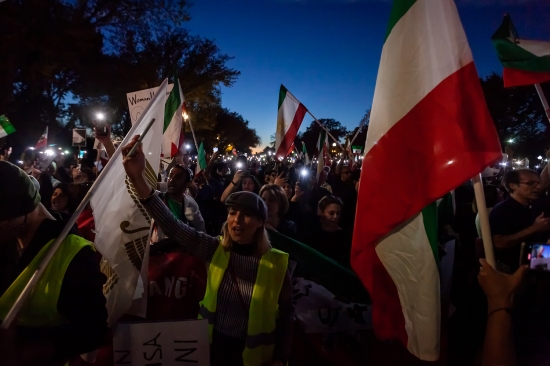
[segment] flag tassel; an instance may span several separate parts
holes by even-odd
[[[476,203],[480,219],[481,228],[483,244],[485,253],[485,257],[488,263],[494,268],[496,268],[496,265],[492,240],[491,231],[490,231],[488,211],[487,210],[481,177],[481,173],[473,176],[473,183],[475,195]]]

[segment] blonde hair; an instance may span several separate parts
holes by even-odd
[[[262,255],[269,251],[272,247],[270,243],[269,237],[264,225],[263,225],[257,229],[254,235],[254,242],[256,245],[256,255]],[[228,227],[227,220],[223,225],[221,231],[221,244],[223,248],[227,251],[231,250],[234,243],[230,235]]]

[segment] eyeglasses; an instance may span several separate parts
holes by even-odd
[[[541,184],[541,182],[537,181],[528,181],[526,182],[519,182],[519,184],[523,184],[527,185],[531,187],[536,186],[540,186]]]

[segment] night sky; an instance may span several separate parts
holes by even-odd
[[[262,147],[269,143],[270,137],[275,131],[279,85],[283,84],[318,118],[334,118],[350,129],[356,127],[367,109],[371,107],[382,46],[392,1],[376,0],[196,0],[190,11],[192,19],[186,26],[194,34],[215,40],[222,52],[234,57],[228,64],[242,73],[232,88],[223,88],[223,106],[242,115],[258,133],[262,140]],[[521,38],[550,40],[550,0],[457,0],[459,13],[469,41],[480,76],[486,76],[494,71],[500,73],[501,68],[489,38],[500,24],[504,13],[510,13]],[[305,116],[301,131],[311,123],[311,117]]]

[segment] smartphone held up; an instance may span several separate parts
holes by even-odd
[[[533,270],[543,272],[550,272],[550,244],[544,243],[527,243],[523,242],[521,249],[521,264],[527,264],[530,270]]]

